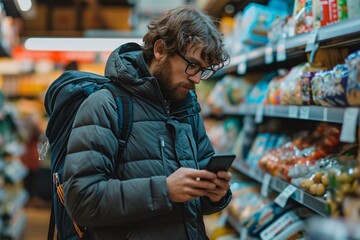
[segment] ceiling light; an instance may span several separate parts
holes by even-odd
[[[17,0],[20,10],[25,12],[30,10],[32,6],[32,1],[30,0]]]
[[[28,50],[41,51],[70,51],[105,52],[112,51],[121,45],[130,42],[134,42],[139,44],[143,43],[141,38],[42,38],[38,37],[36,38],[30,38],[26,39],[24,43],[24,47]]]

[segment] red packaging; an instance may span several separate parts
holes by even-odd
[[[320,23],[321,21],[321,26],[325,26],[331,22],[330,19],[330,14],[329,1],[331,0],[320,0],[321,12],[322,12],[321,16],[322,15],[321,19]]]
[[[329,5],[330,21],[332,23],[334,23],[338,21],[338,7],[337,0],[329,0]]]

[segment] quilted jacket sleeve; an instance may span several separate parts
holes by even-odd
[[[78,111],[69,140],[64,169],[64,191],[66,208],[74,221],[83,226],[109,226],[130,224],[172,211],[172,205],[167,196],[166,180],[165,176],[156,176],[148,178],[121,181],[114,176],[116,156],[118,149],[118,140],[115,135],[118,126],[116,104],[110,92],[106,90],[102,90],[93,94],[83,103]]]
[[[198,151],[198,161],[201,169],[204,169],[210,157],[214,154],[214,150],[210,141],[206,133],[205,127],[200,113],[196,118],[195,122],[198,130],[198,137],[197,141]],[[208,197],[202,197],[201,199],[203,214],[211,214],[220,211],[226,207],[229,203],[231,199],[232,195],[230,188],[227,193],[222,200],[217,203],[212,203]]]

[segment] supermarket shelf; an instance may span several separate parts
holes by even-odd
[[[6,193],[3,186],[2,188],[1,186],[0,191],[0,202],[4,202],[4,201],[6,197]],[[0,216],[2,213],[2,211],[0,207]],[[0,180],[1,182],[2,180],[3,179]]]
[[[16,184],[22,182],[25,178],[29,170],[24,165],[20,160],[12,160],[12,161],[5,165],[4,175],[5,179],[6,182],[9,183]]]
[[[23,211],[19,211],[12,221],[9,224],[5,225],[1,233],[1,239],[16,240],[21,240],[25,231],[27,221],[25,213]]]
[[[269,105],[247,104],[242,104],[238,107],[231,108],[229,107],[224,109],[223,114],[228,115],[257,115],[261,114],[262,116],[271,117],[291,118],[305,120],[310,120],[326,122],[339,123],[344,123],[344,115],[347,108],[337,107],[308,106],[282,105]],[[358,118],[358,123],[360,126],[360,118]]]
[[[25,205],[29,198],[29,195],[26,190],[23,189],[17,192],[8,192],[6,197],[2,207],[4,208],[2,213],[3,215],[2,217],[5,219],[12,219]]]
[[[291,198],[301,204],[311,209],[319,214],[323,216],[328,216],[326,211],[327,207],[326,201],[324,199],[317,197],[311,195],[298,188],[291,197]],[[233,164],[233,168],[243,174],[261,183],[262,183],[265,173],[258,168],[254,168],[250,166],[242,160],[237,159]],[[288,183],[281,179],[277,177],[271,177],[270,188],[278,192],[282,192],[290,183]]]
[[[354,45],[358,45],[360,41],[359,34],[360,36],[360,17],[352,19],[349,19],[320,28],[317,32],[317,41],[321,47],[328,44],[339,47],[350,44]],[[219,77],[229,73],[233,73],[237,72],[237,67],[245,61],[247,68],[253,68],[261,66],[265,67],[270,64],[276,63],[276,56],[274,56],[274,62],[267,64],[265,62],[266,51],[269,46],[263,46],[242,54],[231,58],[231,63],[218,72],[214,77]],[[287,59],[294,59],[302,57],[306,57],[305,51],[308,41],[315,32],[308,32],[284,39],[284,45],[286,52]],[[270,45],[273,50],[273,55],[276,55],[276,51],[278,43]],[[287,61],[281,61],[282,68]]]

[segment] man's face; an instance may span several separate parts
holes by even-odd
[[[190,90],[195,89],[195,85],[200,83],[200,76],[202,72],[200,71],[193,76],[189,76],[185,71],[188,65],[188,62],[178,55],[171,56],[167,56],[159,62],[154,71],[153,75],[158,81],[160,88],[165,99],[170,101],[174,103],[179,103],[183,101],[186,97]],[[184,56],[189,60],[194,63],[198,64],[203,67],[208,66],[200,57],[200,50],[192,50],[187,52]]]

